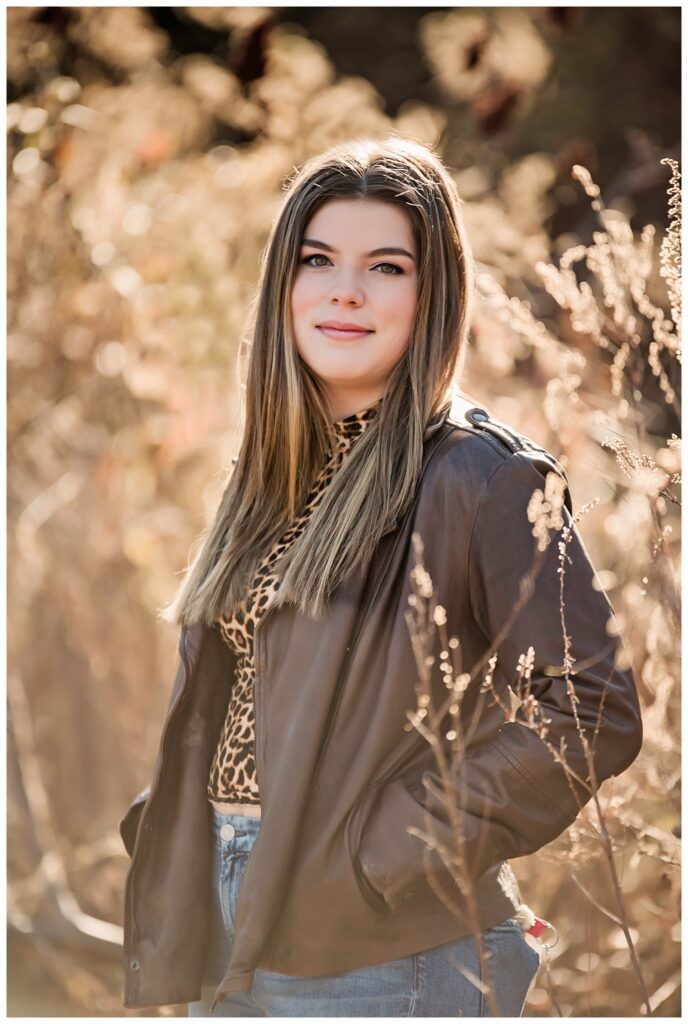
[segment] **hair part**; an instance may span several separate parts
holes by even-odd
[[[174,600],[162,612],[163,619],[188,624],[203,621],[209,625],[236,607],[246,594],[260,562],[298,514],[334,441],[326,390],[297,352],[291,315],[290,296],[306,225],[321,206],[333,199],[376,199],[400,206],[410,218],[417,252],[418,292],[413,328],[405,352],[389,376],[378,412],[333,477],[311,519],[279,565],[281,576],[275,604],[292,604],[314,619],[322,619],[328,598],[345,581],[368,564],[382,535],[394,526],[412,502],[418,484],[426,425],[448,402],[452,386],[461,369],[469,329],[473,287],[473,267],[460,209],[461,200],[448,170],[431,148],[393,134],[381,140],[367,138],[341,143],[312,158],[285,183],[285,193],[261,262],[260,280],[249,313],[247,344],[240,346],[239,365],[248,349],[243,434],[238,457],[216,512]]]

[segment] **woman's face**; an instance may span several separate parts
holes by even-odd
[[[297,351],[314,374],[323,382],[331,404],[333,420],[365,408],[382,395],[388,377],[408,345],[417,299],[417,259],[410,219],[399,206],[379,200],[334,199],[321,206],[305,227],[291,297],[291,308]],[[358,332],[336,330],[336,325],[347,325],[364,329]]]

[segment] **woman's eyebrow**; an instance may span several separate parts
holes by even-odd
[[[382,247],[371,251],[365,255],[371,257],[383,255],[398,255],[405,256],[414,261],[414,258],[412,254],[402,247]],[[322,249],[337,254],[338,250],[324,242],[313,239],[303,238],[301,245]]]

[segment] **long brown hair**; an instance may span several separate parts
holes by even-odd
[[[263,256],[260,279],[249,314],[248,347],[243,435],[238,457],[215,516],[173,602],[161,614],[176,623],[212,622],[242,601],[260,561],[300,509],[334,440],[327,397],[321,383],[297,353],[290,310],[290,295],[305,227],[320,206],[335,198],[379,199],[400,206],[411,220],[418,258],[418,298],[408,347],[390,375],[377,413],[332,479],[304,531],[292,545],[282,565],[276,604],[294,604],[305,614],[321,620],[328,597],[344,580],[367,564],[382,534],[392,527],[413,500],[422,460],[424,431],[429,421],[447,404],[453,383],[460,369],[469,328],[473,277],[472,257],[466,239],[456,187],[446,167],[429,147],[393,134],[380,140],[366,138],[339,144],[310,160],[290,178]]]

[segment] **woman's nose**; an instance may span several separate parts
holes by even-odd
[[[365,294],[359,278],[355,271],[340,271],[332,282],[329,290],[330,294],[330,298],[338,300],[342,302],[362,302]]]

